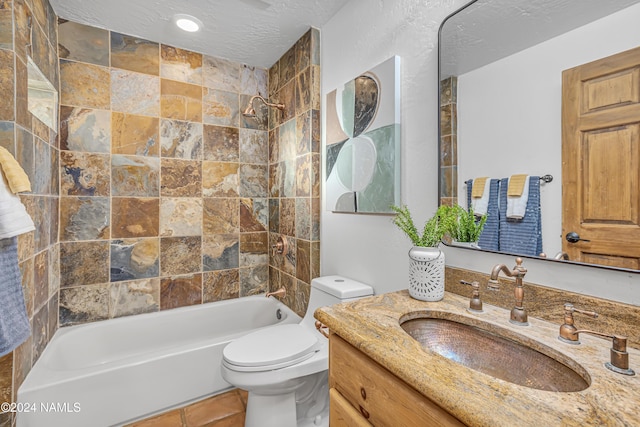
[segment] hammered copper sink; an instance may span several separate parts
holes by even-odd
[[[452,316],[448,313],[440,312],[411,314],[400,319],[402,329],[421,344],[425,350],[437,353],[463,366],[512,383],[535,389],[559,392],[574,392],[584,390],[590,386],[590,378],[586,370],[572,360],[548,347],[491,324],[486,323],[462,316]]]

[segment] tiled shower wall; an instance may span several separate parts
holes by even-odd
[[[441,81],[440,87],[440,132],[441,136],[440,145],[440,203],[446,205],[454,205],[458,203],[457,186],[457,181],[458,177],[457,170],[457,77],[453,76]],[[463,200],[463,205],[467,203]]]
[[[60,263],[61,267],[60,326],[216,301],[264,292],[269,288],[269,231],[290,235],[293,251],[284,260],[272,259],[271,277],[307,295],[311,275],[312,207],[312,160],[311,57],[312,31],[291,49],[293,61],[282,60],[282,84],[275,95],[290,101],[284,114],[255,104],[259,119],[247,119],[240,114],[253,94],[268,96],[269,71],[64,20],[59,22],[61,96],[60,167]],[[291,297],[290,306],[306,304],[307,297]],[[273,192],[276,180],[284,192]],[[276,154],[269,146],[282,147]],[[299,88],[301,101],[295,100]]]
[[[320,262],[320,184],[321,180],[320,159],[320,61],[319,30],[311,29],[269,69],[269,92],[271,99],[285,104],[284,111],[269,109],[269,246],[273,246],[281,236],[286,240],[288,248],[286,255],[270,254],[270,287],[272,291],[282,286],[288,290],[284,302],[302,316],[306,312],[310,290],[311,279],[319,276]]]
[[[58,83],[56,17],[47,0],[0,0],[0,116],[0,145],[8,149],[16,158],[28,174],[32,187],[32,193],[22,193],[20,197],[34,221],[37,230],[18,236],[19,267],[21,271],[26,307],[32,329],[32,336],[14,351],[0,359],[0,402],[14,402],[18,388],[58,327],[59,250],[58,237],[58,153],[56,133],[43,124],[28,111],[27,102],[28,75],[27,70],[27,57],[31,57],[43,73],[57,87]],[[11,413],[0,414],[0,427],[10,426],[13,421]]]

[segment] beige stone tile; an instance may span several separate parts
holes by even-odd
[[[161,107],[160,116],[164,118],[184,120],[195,122],[202,122],[202,87],[197,85],[189,84],[165,79],[161,79]]]
[[[202,85],[202,63],[203,61],[202,54],[166,45],[161,45],[161,76],[164,78]]]
[[[160,61],[159,48],[159,44],[146,40],[118,33],[111,31],[111,36],[110,40],[111,48],[111,66],[117,68],[153,75],[159,75]]]
[[[127,154],[149,156],[158,156],[159,152],[159,119],[155,117],[150,117],[113,112],[111,125],[112,131],[112,136],[111,149],[113,154]]]
[[[60,60],[61,104],[73,106],[103,109],[111,109],[111,78],[108,68],[65,60]]]

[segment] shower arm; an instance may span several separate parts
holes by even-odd
[[[251,110],[249,109],[253,109],[253,103],[255,99],[260,99],[266,106],[271,107],[277,108],[278,110],[283,111],[285,107],[285,105],[281,103],[272,103],[268,102],[265,98],[260,95],[255,95],[250,98],[248,105],[248,106],[245,112]]]

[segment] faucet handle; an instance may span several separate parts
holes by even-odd
[[[480,293],[479,291],[480,287],[479,282],[475,281],[471,282],[463,281],[465,280],[460,280],[461,284],[472,286],[473,290],[469,305],[469,311],[476,312],[483,312],[482,306],[482,302],[480,298]]]
[[[581,333],[585,333],[598,336],[612,339],[612,346],[610,350],[610,361],[604,364],[606,368],[614,372],[631,376],[635,375],[634,370],[629,368],[629,355],[627,351],[627,337],[623,336],[609,334],[588,330],[578,330],[573,333],[577,336]]]
[[[560,326],[559,337],[561,341],[571,344],[580,344],[577,329],[574,324],[573,312],[575,312],[583,314],[596,319],[598,316],[597,312],[577,309],[570,303],[564,303],[564,323]]]

